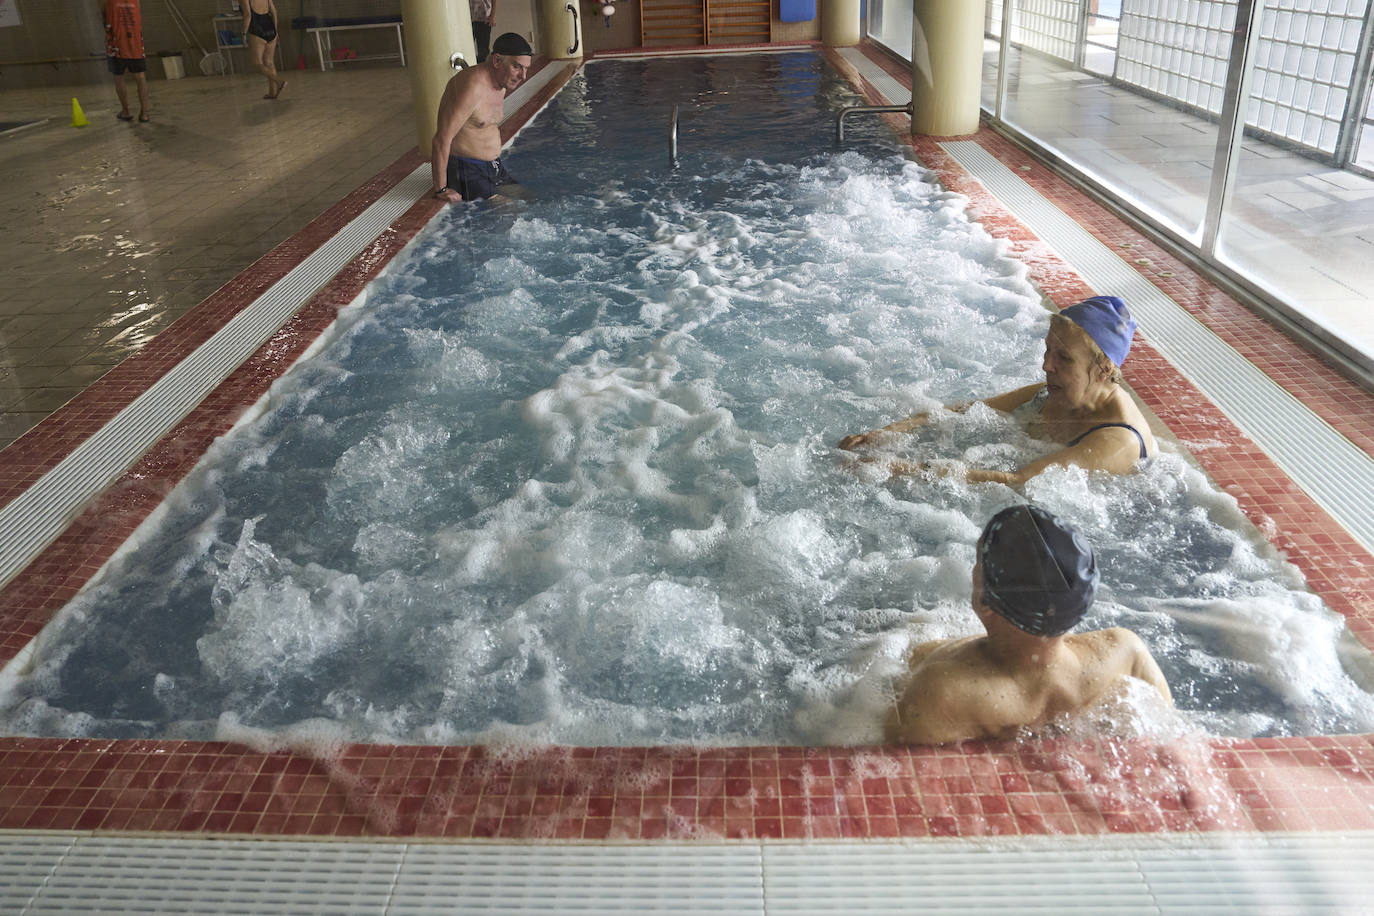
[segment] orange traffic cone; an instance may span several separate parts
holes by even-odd
[[[72,103],[72,119],[71,126],[76,127],[81,127],[88,126],[89,122],[86,117],[77,99],[73,96]]]
[[[299,70],[306,70],[306,62],[305,55],[301,53],[298,59],[297,68]]]

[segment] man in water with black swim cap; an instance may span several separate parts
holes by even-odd
[[[500,132],[505,97],[526,79],[532,59],[532,50],[524,38],[515,32],[501,34],[493,43],[491,54],[484,62],[461,71],[450,79],[439,104],[436,132],[432,142],[433,197],[449,202],[480,199],[492,196],[500,186],[515,182],[498,158],[503,145]]]
[[[915,648],[909,656],[910,675],[887,722],[887,737],[894,742],[930,744],[1008,737],[1019,728],[1042,725],[1059,716],[1084,711],[1114,697],[1131,677],[1149,683],[1171,704],[1171,694],[1160,669],[1137,634],[1119,627],[1068,636],[1092,604],[1099,576],[1093,551],[1083,538],[1042,508],[1021,505],[997,513],[980,536],[973,574],[972,606],[987,632],[985,636],[929,642]]]

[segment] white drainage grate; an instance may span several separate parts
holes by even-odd
[[[852,66],[876,89],[883,95],[889,104],[906,104],[911,98],[911,93],[900,82],[874,63],[863,53],[856,48],[839,48],[835,50],[840,57]]]
[[[940,144],[1041,239],[1049,245],[1095,289],[1121,296],[1129,303],[1146,339],[1256,442],[1305,491],[1369,550],[1374,550],[1374,459],[1367,455],[1185,311],[1117,255],[974,141],[952,141]]]
[[[177,839],[84,837],[72,845],[26,906],[5,912],[29,914],[130,913],[196,913],[239,914],[319,912],[380,914],[385,911],[405,849],[403,845]],[[17,833],[0,847],[0,863],[9,861],[12,844],[28,838]]]
[[[672,913],[677,914],[763,913],[763,871],[759,846],[678,845],[520,846],[505,845],[413,846],[407,855],[388,914],[450,913],[555,914],[573,913],[606,914]]]
[[[485,914],[745,914],[956,913],[960,914],[1051,913],[1129,914],[1370,912],[1374,878],[1366,864],[1374,853],[1374,833],[1246,834],[998,838],[799,844],[782,842],[615,844],[424,843],[125,837],[0,831],[0,906],[14,914],[154,912],[196,913]]]
[[[770,907],[790,914],[952,912],[968,914],[1043,913],[1139,914],[1220,912],[1273,913],[1355,912],[1368,905],[1374,881],[1360,863],[1374,847],[1370,835],[1285,835],[1250,834],[1171,837],[1089,837],[967,841],[933,841],[905,846],[838,845],[764,848]]]

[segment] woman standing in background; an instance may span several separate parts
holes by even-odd
[[[268,91],[264,99],[277,99],[287,82],[279,78],[274,62],[277,43],[277,14],[273,0],[247,0],[244,6],[244,38],[255,66],[268,79]]]

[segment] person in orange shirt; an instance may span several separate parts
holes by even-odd
[[[122,109],[117,115],[120,120],[133,121],[124,75],[131,74],[135,77],[140,108],[138,121],[149,122],[149,105],[146,75],[146,56],[142,35],[141,11],[138,0],[104,0],[107,59]]]

